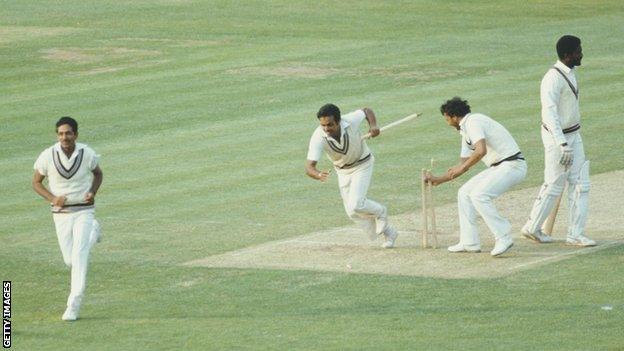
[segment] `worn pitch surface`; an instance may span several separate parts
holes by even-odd
[[[586,254],[624,243],[622,235],[621,210],[624,206],[624,184],[620,181],[624,176],[624,170],[592,176],[590,199],[590,213],[587,225],[587,235],[598,242],[598,246],[591,248],[565,246],[565,233],[568,214],[567,201],[562,201],[554,232],[555,243],[549,244],[536,244],[521,237],[519,231],[527,216],[539,188],[531,188],[507,193],[497,200],[497,205],[502,214],[511,220],[515,245],[510,251],[498,258],[492,258],[489,253],[493,245],[493,237],[485,225],[481,223],[482,252],[477,254],[450,254],[445,247],[458,242],[458,229],[457,209],[455,204],[444,204],[436,207],[439,246],[435,249],[423,249],[420,245],[420,211],[390,217],[391,222],[400,230],[395,249],[381,249],[381,240],[372,242],[354,225],[306,234],[285,240],[273,241],[185,263],[192,266],[270,269],[293,269],[452,278],[484,278],[504,276],[522,270],[534,268],[582,254]],[[415,190],[414,198],[415,206],[420,203]],[[338,189],[332,189],[338,197]]]

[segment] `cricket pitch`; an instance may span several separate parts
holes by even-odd
[[[458,241],[459,233],[456,203],[436,206],[438,239],[438,248],[421,249],[420,220],[420,211],[390,216],[390,221],[400,232],[394,249],[381,249],[381,239],[372,242],[354,225],[347,226],[303,235],[289,239],[269,242],[185,263],[189,266],[268,269],[305,270],[448,278],[491,278],[500,277],[583,254],[590,253],[624,244],[621,233],[624,229],[620,220],[621,210],[624,206],[624,198],[613,194],[624,194],[624,184],[620,181],[624,176],[624,170],[591,176],[592,188],[590,192],[590,212],[587,224],[587,235],[598,242],[598,246],[589,248],[574,247],[565,245],[565,233],[568,215],[567,200],[563,199],[555,225],[553,236],[556,242],[549,244],[537,244],[520,236],[520,229],[528,214],[539,188],[530,188],[506,193],[496,201],[499,212],[511,221],[514,246],[505,254],[497,258],[491,257],[489,253],[494,243],[493,236],[484,224],[480,222],[480,230],[483,252],[475,254],[460,253],[454,255],[445,249]],[[415,194],[415,204],[419,202]],[[384,201],[390,205],[392,201]]]

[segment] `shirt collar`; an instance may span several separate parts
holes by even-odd
[[[573,68],[571,68],[567,66],[559,60],[558,59],[554,66],[562,70],[564,73],[569,74],[573,71]]]
[[[75,148],[72,154],[68,159],[70,160],[77,155],[77,152],[82,149],[86,147],[86,144],[78,143],[76,143]],[[54,150],[58,151],[60,154],[65,155],[60,144],[60,142],[58,142],[54,144]]]
[[[470,113],[466,114],[460,121],[459,124],[460,130],[463,130],[464,128],[465,122],[470,115],[472,115],[472,113]]]

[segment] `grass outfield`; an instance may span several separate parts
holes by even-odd
[[[425,116],[369,143],[378,158],[369,196],[389,205],[391,216],[417,210],[418,174],[433,156],[442,172],[458,158],[459,139],[439,115],[439,104],[457,94],[469,100],[475,112],[487,113],[509,127],[529,161],[529,175],[521,188],[537,186],[542,179],[542,148],[539,136],[539,80],[555,59],[554,43],[561,34],[575,34],[582,38],[585,57],[579,75],[585,146],[594,174],[624,169],[620,131],[624,129],[618,101],[624,93],[623,49],[619,35],[624,11],[620,1],[539,2],[489,1],[442,2],[172,1],[0,1],[0,187],[2,195],[0,225],[2,278],[13,282],[13,348],[17,350],[324,349],[396,349],[613,350],[624,347],[623,245],[500,278],[460,280],[324,272],[186,267],[182,263],[263,243],[347,225],[335,178],[323,185],[304,176],[303,166],[318,107],[327,102],[337,103],[344,111],[370,106],[383,124],[417,111]],[[31,190],[32,164],[40,152],[55,141],[53,122],[61,115],[72,115],[80,122],[80,139],[101,153],[104,183],[98,196],[98,216],[104,228],[104,240],[92,252],[87,292],[78,323],[61,322],[70,275],[63,265],[47,205]],[[438,203],[453,202],[459,183],[435,189]]]

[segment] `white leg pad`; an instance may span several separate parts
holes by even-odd
[[[568,194],[570,211],[570,220],[568,236],[573,238],[584,234],[585,226],[588,213],[588,201],[590,186],[589,173],[590,161],[585,161],[581,168],[578,180],[574,187],[570,187]]]
[[[528,220],[524,227],[529,233],[534,233],[543,226],[542,225],[552,210],[558,197],[562,194],[568,173],[564,172],[557,177],[552,183],[544,183],[541,188],[537,198],[534,203]]]

